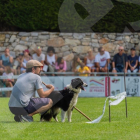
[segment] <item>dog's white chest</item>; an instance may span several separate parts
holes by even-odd
[[[69,106],[69,109],[73,109],[71,108],[76,105],[78,97],[78,94],[75,94],[72,99]]]

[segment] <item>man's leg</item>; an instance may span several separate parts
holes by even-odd
[[[128,76],[132,76],[129,74],[132,72],[129,70],[126,71],[129,73]]]
[[[29,115],[21,116],[24,121],[31,122],[33,121],[33,117],[32,116],[36,114],[44,112],[51,108],[53,104],[53,101],[49,98],[31,98],[28,106],[24,108],[26,109],[25,110],[29,113],[27,114]]]
[[[53,104],[52,100],[50,98],[49,104],[44,106],[43,106],[34,112],[30,114],[28,115],[31,116],[32,116],[36,114],[44,112],[51,108]]]
[[[133,73],[137,73],[138,71],[138,69],[134,69]],[[136,76],[136,74],[132,75],[135,76]]]
[[[96,72],[99,72],[100,70],[100,68],[98,67],[96,67]],[[97,76],[100,76],[100,74],[97,74]]]

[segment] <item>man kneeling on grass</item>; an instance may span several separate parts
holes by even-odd
[[[22,74],[18,77],[17,81],[14,86],[13,89],[12,93],[10,97],[9,106],[10,111],[15,115],[14,119],[18,122],[22,122],[23,120],[28,122],[32,122],[33,121],[33,117],[32,116],[38,113],[41,113],[46,111],[50,108],[52,107],[53,103],[51,99],[47,98],[46,97],[54,90],[54,86],[52,85],[46,85],[46,87],[50,90],[44,91],[43,90],[42,83],[41,79],[39,75],[43,65],[38,61],[36,60],[31,60],[27,62],[26,67],[26,73]],[[33,94],[34,96],[36,89],[38,93],[40,98],[33,98]]]

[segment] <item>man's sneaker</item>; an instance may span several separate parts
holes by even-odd
[[[21,117],[24,121],[29,122],[33,122],[33,117],[31,116],[26,115],[22,115]]]
[[[15,121],[18,122],[23,122],[22,117],[21,119],[21,115],[15,115],[14,118]]]

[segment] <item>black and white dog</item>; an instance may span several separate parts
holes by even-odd
[[[61,93],[63,96],[63,98],[61,99],[55,104],[46,112],[41,115],[41,119],[39,120],[43,121],[42,120],[46,121],[50,121],[52,117],[58,122],[57,116],[59,112],[60,108],[61,110],[61,121],[64,122],[65,120],[66,113],[67,113],[68,121],[71,122],[72,111],[74,106],[76,105],[78,97],[78,94],[82,91],[80,90],[84,90],[84,86],[85,87],[89,86],[85,83],[79,78],[76,78],[71,80],[71,84],[66,86],[67,87],[63,90],[59,91],[59,95]]]

